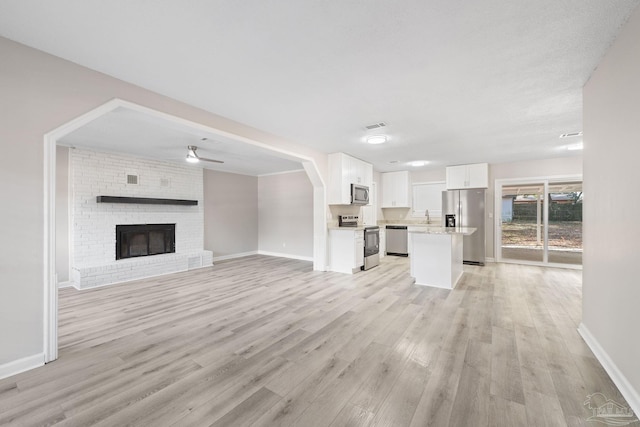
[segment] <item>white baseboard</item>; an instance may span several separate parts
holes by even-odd
[[[244,257],[258,254],[258,251],[251,251],[249,252],[248,252],[233,254],[221,256],[214,256],[213,259],[214,262],[232,259]]]
[[[583,323],[580,324],[577,330],[592,351],[600,363],[604,368],[620,391],[635,414],[640,414],[640,394],[627,379],[597,340]]]
[[[308,261],[313,261],[313,257],[300,256],[296,255],[281,253],[272,252],[259,250],[257,253],[260,255],[272,256],[299,260]]]
[[[495,258],[491,257],[485,257],[485,263],[495,263]]]
[[[58,289],[66,288],[71,287],[75,287],[75,283],[71,281],[66,281],[62,282],[58,282],[57,287],[58,285]]]
[[[0,365],[0,379],[6,378],[15,375],[44,365],[44,353],[39,353],[34,355],[30,356]]]

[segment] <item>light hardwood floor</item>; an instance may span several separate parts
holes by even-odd
[[[582,405],[588,395],[598,391],[626,406],[624,399],[576,332],[581,316],[581,271],[493,263],[483,267],[465,266],[465,276],[454,291],[415,286],[409,276],[407,258],[386,257],[379,267],[354,275],[313,272],[311,263],[263,256],[224,261],[210,268],[80,292],[69,288],[60,291],[60,359],[46,366],[0,381],[0,424],[76,426],[285,426],[588,426],[589,409]]]

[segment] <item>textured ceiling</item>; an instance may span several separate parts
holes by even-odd
[[[92,121],[86,125],[68,134],[59,140],[60,144],[78,148],[92,149],[106,152],[127,153],[137,157],[173,162],[186,165],[187,146],[194,145],[198,147],[197,154],[201,157],[222,160],[224,164],[205,162],[200,162],[193,166],[226,172],[257,176],[285,171],[300,170],[304,168],[298,160],[285,158],[281,155],[276,155],[273,151],[220,135],[192,129],[188,125],[172,123],[168,121],[124,108],[118,108]]]
[[[130,1],[64,0],[60,1],[4,0],[0,2],[0,35],[301,144],[326,152],[343,151],[370,162],[380,171],[404,169],[409,160],[430,160],[429,168],[469,162],[501,162],[571,155],[559,134],[582,130],[582,88],[639,0],[482,0],[437,0],[257,1]],[[385,121],[389,143],[375,147],[364,144],[366,124]]]

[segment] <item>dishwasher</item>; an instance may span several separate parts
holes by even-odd
[[[386,255],[404,256],[408,256],[408,237],[407,226],[386,225]]]

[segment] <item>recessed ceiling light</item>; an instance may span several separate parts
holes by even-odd
[[[386,142],[388,138],[384,135],[371,135],[366,138],[367,143],[372,144],[381,144]]]
[[[562,139],[565,138],[566,138],[582,136],[583,134],[583,132],[581,131],[577,131],[579,132],[567,133],[563,134],[558,137]]]
[[[567,146],[567,150],[573,151],[578,150],[582,150],[583,148],[583,142],[579,142],[581,143],[572,144]]]
[[[413,161],[408,163],[413,167],[420,167],[424,166],[428,163],[427,161],[419,160],[417,161]]]

